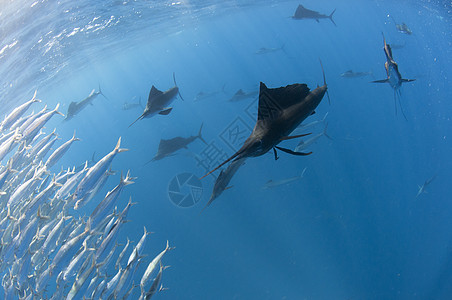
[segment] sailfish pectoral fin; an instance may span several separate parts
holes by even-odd
[[[289,149],[284,148],[276,146],[274,147],[277,148],[277,149],[289,154],[297,156],[306,156],[312,154],[312,152],[307,153],[301,152],[296,152]]]
[[[388,83],[389,81],[389,79],[384,79],[382,80],[376,80],[370,82],[372,83]]]
[[[168,107],[170,108],[166,108],[159,112],[158,114],[163,115],[167,115],[172,111],[172,107]]]
[[[275,161],[279,159],[278,154],[277,156],[277,152],[274,146],[273,149]]]

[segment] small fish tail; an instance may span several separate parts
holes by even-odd
[[[76,137],[76,132],[74,129],[74,133],[72,139],[74,141],[81,141],[81,139],[77,138]]]
[[[58,111],[60,104],[61,103],[58,103],[54,110],[54,112],[64,117],[65,115],[62,113]]]
[[[332,140],[332,138],[327,134],[328,122],[327,124],[326,122],[325,127],[323,131],[323,135],[325,135],[328,139]]]
[[[129,185],[134,183],[134,181],[132,181],[136,178],[134,177],[130,177],[130,170],[129,170],[126,175],[125,179],[122,178],[122,172],[121,175],[121,182],[124,186]]]
[[[119,137],[119,138],[116,145],[114,150],[119,150],[120,149],[121,139],[123,137]]]
[[[119,153],[129,151],[129,149],[124,148],[120,148],[121,138],[120,136],[118,140],[118,141],[115,147],[114,151],[117,151]]]
[[[38,103],[43,102],[41,100],[37,99],[36,100],[37,90],[35,90],[34,94],[31,100],[32,100],[32,103],[36,102],[40,102]]]
[[[105,96],[105,93],[104,95],[101,89],[100,82],[98,88],[99,86],[99,94],[100,94],[106,99],[110,101],[110,99],[109,98]]]
[[[165,251],[169,251],[174,249],[177,247],[170,247],[168,239],[167,242],[166,246]]]

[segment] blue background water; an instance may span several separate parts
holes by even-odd
[[[185,299],[448,299],[452,293],[452,207],[450,194],[452,90],[450,86],[451,68],[451,3],[426,1],[350,1],[338,3],[329,1],[303,1],[304,6],[329,15],[334,8],[336,27],[328,20],[294,20],[290,18],[299,3],[292,1],[148,1],[144,2],[110,1],[95,5],[89,2],[9,1],[0,5],[1,38],[0,61],[2,115],[31,97],[34,90],[51,107],[61,101],[63,113],[71,101],[79,101],[100,85],[108,100],[99,98],[70,122],[62,123],[55,116],[48,127],[57,126],[62,137],[69,138],[74,130],[81,139],[55,168],[80,164],[95,152],[98,157],[110,151],[121,135],[122,146],[132,150],[118,156],[113,165],[115,170],[131,170],[132,176],[137,176],[136,184],[127,187],[120,201],[122,207],[131,195],[138,204],[132,208],[120,239],[139,241],[143,226],[154,232],[146,246],[149,259],[162,250],[167,239],[177,248],[163,259],[171,267],[163,274],[163,285],[171,288],[155,298]],[[233,151],[221,140],[221,134],[236,119],[250,127],[255,123],[246,112],[253,99],[232,103],[226,101],[239,89],[257,90],[260,80],[272,88],[294,83],[307,83],[312,89],[323,83],[318,57],[323,60],[332,104],[323,101],[309,121],[321,119],[328,111],[328,132],[332,140],[322,138],[311,148],[313,155],[301,158],[282,154],[277,162],[270,154],[248,160],[232,180],[233,188],[228,190],[200,215],[214,185],[211,176],[202,181],[204,191],[202,201],[190,208],[179,208],[168,200],[168,183],[176,175],[187,171],[201,177],[205,172],[195,159],[206,147],[198,140],[175,156],[143,166],[155,155],[160,138],[195,135],[203,122],[203,137],[231,155]],[[370,78],[345,79],[338,75],[349,69],[373,72],[375,79],[385,78],[382,31],[389,43],[405,44],[404,48],[392,51],[403,77],[418,79],[403,86],[401,100],[408,122],[394,112],[393,93],[389,85],[369,84]],[[175,100],[171,114],[143,120],[128,128],[142,110],[121,111],[122,105],[136,96],[145,100],[152,84],[163,91],[171,87],[173,71],[185,101]],[[268,190],[261,188],[270,179],[276,180],[299,175],[306,166],[307,170],[302,180]],[[389,15],[407,24],[414,33],[410,36],[397,32]],[[416,198],[418,185],[437,174],[426,193]],[[225,92],[201,101],[193,101],[197,93],[220,91],[224,85]],[[263,55],[254,54],[260,47],[275,48],[283,46],[285,50]],[[120,180],[118,176],[110,178],[105,190],[110,189]],[[283,143],[295,147],[296,141]]]

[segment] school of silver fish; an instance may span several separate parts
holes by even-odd
[[[161,285],[162,273],[166,268],[162,264],[162,258],[171,248],[168,241],[162,252],[150,261],[143,275],[138,267],[145,259],[143,252],[149,232],[144,227],[144,233],[138,243],[132,248],[130,241],[119,252],[117,239],[119,231],[127,221],[127,216],[132,203],[131,199],[121,211],[116,208],[123,188],[135,182],[129,171],[124,178],[121,172],[119,184],[103,197],[99,193],[109,177],[116,173],[111,171],[111,164],[117,154],[129,150],[120,148],[121,137],[113,150],[91,166],[86,163],[83,169],[76,171],[75,167],[52,174],[52,169],[70,149],[72,144],[79,140],[75,135],[52,152],[52,147],[59,139],[55,129],[47,135],[42,131],[47,122],[56,114],[63,115],[58,109],[59,104],[51,111],[46,106],[38,112],[25,115],[26,111],[35,103],[40,103],[35,93],[33,98],[10,112],[0,124],[0,271],[3,275],[1,284],[4,290],[4,299],[126,299],[133,294],[133,290],[139,287],[140,299],[150,299],[156,292],[166,289]],[[93,201],[95,208],[92,212],[88,211],[86,204]],[[111,274],[113,264],[116,274]]]

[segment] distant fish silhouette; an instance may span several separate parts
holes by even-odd
[[[391,17],[395,24],[397,30],[401,33],[408,34],[406,35],[411,35],[412,33],[412,32],[405,23],[398,24],[392,16]]]
[[[372,75],[372,72],[353,72],[352,70],[348,70],[340,75],[341,77],[348,78],[354,78],[363,77],[367,76]]]
[[[203,125],[202,124],[199,130],[198,135],[185,138],[183,137],[176,137],[171,139],[165,140],[166,139],[161,139],[157,153],[152,160],[148,162],[156,161],[172,155],[175,152],[183,148],[187,148],[187,146],[198,138],[206,144],[208,143],[203,139],[202,134],[202,129]]]
[[[288,184],[295,181],[302,179],[307,168],[304,168],[301,174],[297,176],[289,178],[286,178],[278,180],[271,180],[271,179],[268,181],[266,183],[262,188],[263,189],[267,189],[274,188],[279,186]]]
[[[405,47],[406,43],[401,44],[397,44],[391,43],[390,46],[392,50],[396,50],[401,49]]]
[[[321,133],[315,135],[304,141],[305,140],[300,140],[296,147],[295,146],[294,152],[300,152],[305,150],[311,145],[315,143],[318,139],[324,135],[325,136],[329,139],[332,140],[330,136],[327,133],[327,129],[328,125],[326,122],[324,129]]]
[[[280,51],[284,51],[285,44],[284,43],[281,47],[275,48],[270,48],[262,47],[255,52],[255,54],[261,55],[266,54],[272,53]]]
[[[93,89],[89,96],[79,102],[71,102],[69,105],[65,120],[63,121],[67,121],[71,119],[89,104],[93,105],[92,104],[92,102],[98,95],[102,95],[107,99],[108,99],[102,92],[100,86],[99,87],[99,91],[97,92]]]
[[[152,86],[149,94],[148,101],[145,108],[143,113],[131,124],[128,126],[130,127],[136,122],[144,118],[148,118],[153,116],[157,114],[163,115],[167,115],[171,112],[172,108],[167,105],[170,105],[176,96],[178,94],[183,101],[182,95],[181,97],[179,90],[177,86],[175,78],[175,74],[173,72],[173,78],[175,86],[167,90],[168,91],[163,92]]]
[[[392,88],[393,88],[394,92],[395,110],[397,115],[397,98],[399,103],[400,108],[405,119],[407,120],[400,101],[401,93],[400,89],[402,85],[402,83],[415,81],[417,79],[403,79],[398,69],[398,65],[394,60],[392,55],[392,51],[390,45],[386,43],[385,38],[383,34],[384,44],[384,50],[387,60],[385,64],[385,67],[387,75],[387,79],[379,80],[372,81],[372,83],[389,83]]]
[[[308,9],[304,7],[300,4],[297,8],[294,15],[291,17],[294,19],[315,19],[318,23],[320,18],[321,19],[330,19],[332,23],[336,26],[337,26],[332,17],[336,9],[334,9],[332,13],[329,16],[321,14],[318,12],[311,10]]]
[[[419,190],[418,188],[418,194],[417,192],[416,198],[422,194],[425,193],[427,193],[426,189],[429,184],[430,186],[430,184],[436,177],[436,175],[435,175],[431,178],[426,180],[422,186],[418,186]]]
[[[227,101],[234,102],[235,102],[250,98],[251,98],[258,95],[258,92],[256,91],[245,92],[241,89],[240,89]]]
[[[224,93],[224,89],[225,85],[224,84],[221,91],[215,91],[209,92],[201,91],[195,96],[194,101],[201,101],[206,99],[211,98],[218,95],[220,92],[223,93]]]

